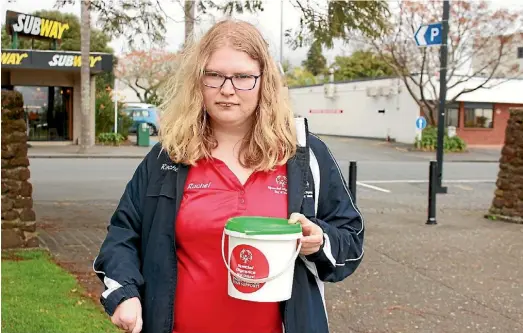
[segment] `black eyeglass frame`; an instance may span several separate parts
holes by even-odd
[[[254,84],[253,84],[252,88],[246,89],[237,88],[234,84],[233,79],[233,78],[237,76],[238,75],[228,76],[224,75],[220,73],[212,71],[204,71],[203,75],[210,73],[216,74],[224,78],[224,79],[221,85],[217,86],[213,86],[206,84],[202,82],[206,87],[213,88],[222,88],[226,81],[230,79],[231,83],[235,90],[246,91],[247,91],[251,90],[255,88],[258,80],[261,76],[262,74],[257,75],[247,74],[241,74],[243,75],[255,78]]]

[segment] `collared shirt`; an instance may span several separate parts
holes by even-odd
[[[191,167],[185,185],[184,194],[176,222],[176,237],[178,264],[177,283],[174,312],[174,333],[205,332],[222,333],[282,333],[282,320],[278,303],[263,303],[240,300],[228,296],[228,273],[223,261],[221,244],[224,227],[229,218],[239,216],[259,216],[287,218],[287,174],[286,165],[281,166],[270,172],[254,172],[243,185],[225,163],[217,159],[199,161],[197,166]]]

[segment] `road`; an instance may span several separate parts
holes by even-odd
[[[385,207],[409,207],[409,209],[426,209],[428,184],[428,168],[431,155],[398,151],[389,147],[384,147],[382,143],[369,141],[333,138],[326,140],[347,180],[350,159],[358,161],[357,176],[358,183],[357,197],[363,208],[376,210]],[[34,201],[90,201],[115,204],[120,197],[124,188],[141,160],[137,159],[50,159],[36,158],[31,160],[31,181],[34,186]],[[456,162],[452,161],[444,163],[443,171],[444,181],[449,190],[448,194],[438,196],[438,208],[443,209],[485,209],[491,204],[499,165],[491,162]]]
[[[34,200],[105,200],[118,199],[126,183],[130,178],[141,160],[137,159],[31,159],[31,182],[34,188]],[[387,161],[374,162],[370,161],[358,162],[358,180],[362,189],[372,189],[364,185],[375,185],[377,193],[382,189],[399,195],[406,191],[411,191],[414,185],[427,183],[428,175],[428,163],[420,161],[403,162]],[[473,186],[477,184],[495,182],[498,170],[498,165],[493,163],[449,163],[444,166],[444,180],[454,185]],[[344,173],[344,177],[348,177],[348,161],[340,161],[340,167]]]

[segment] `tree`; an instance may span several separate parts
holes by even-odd
[[[295,67],[286,72],[286,79],[288,87],[292,87],[312,85],[318,83],[318,81],[314,75],[306,69],[302,67]]]
[[[326,65],[326,59],[322,53],[322,47],[321,43],[316,42],[311,45],[309,50],[307,54],[307,58],[301,64],[310,72],[315,76],[319,75],[319,74],[324,72]]]
[[[133,89],[140,101],[144,103],[158,104],[161,98],[159,91],[162,85],[169,77],[173,75],[177,65],[177,55],[163,50],[154,49],[149,51],[134,51],[126,55],[119,59],[115,72],[116,77],[132,89]]]
[[[393,67],[389,65],[390,59],[386,58],[385,60],[379,55],[371,51],[360,50],[355,52],[350,56],[336,56],[334,63],[329,67],[335,69],[334,76],[335,81],[351,80],[365,78],[373,78],[391,76],[395,74]]]
[[[521,12],[511,9],[491,9],[487,1],[452,1],[450,11],[448,49],[447,84],[447,102],[451,103],[464,94],[483,88],[488,88],[517,76],[517,66],[510,65],[508,68],[503,65],[512,54],[516,35],[509,33],[520,28],[523,16]],[[439,47],[417,47],[413,36],[422,23],[441,21],[443,4],[439,1],[419,2],[400,1],[398,15],[392,18],[390,22],[391,29],[381,37],[370,39],[372,46],[392,67],[397,75],[401,77],[408,91],[426,114],[429,124],[436,124],[439,95],[439,81],[438,77],[440,68]],[[503,76],[504,80],[496,80],[497,76]],[[476,65],[470,67],[471,62]]]
[[[146,45],[150,47],[162,46],[165,41],[166,25],[168,20],[176,21],[165,11],[165,5],[169,1],[149,0],[121,0],[117,1],[99,0],[90,0],[90,12],[97,17],[97,25],[108,34],[117,38],[124,37],[132,48]],[[170,0],[169,3],[177,3],[184,11],[186,26],[186,38],[191,38],[194,30],[194,23],[198,20],[195,11],[203,15],[211,15],[218,11],[228,15],[234,12],[241,13],[248,11],[252,13],[262,9],[262,0],[250,0],[246,1],[230,0],[219,3],[214,0],[198,0],[196,7],[193,0]],[[55,0],[55,7],[60,8],[69,4],[74,5],[77,0]]]
[[[90,4],[90,0],[83,0],[81,4],[81,83],[81,111],[82,117],[81,128],[80,153],[87,153],[88,149],[94,144],[94,129],[90,128],[91,111],[90,108],[90,68],[89,64],[90,46],[90,13],[89,8]]]
[[[387,29],[387,18],[389,14],[388,5],[387,1],[378,0],[374,1],[362,1],[340,0],[335,1],[325,0],[291,0],[292,5],[301,12],[300,25],[297,30],[288,29],[285,34],[288,42],[294,49],[317,42],[331,49],[335,40],[349,41],[353,34],[357,33],[367,37],[376,37],[382,35]]]
[[[57,10],[39,10],[32,13],[33,15],[68,23],[70,28],[64,31],[61,41],[57,46],[57,50],[70,51],[80,51],[81,47],[81,27],[79,17],[73,14],[61,12]],[[113,53],[113,49],[108,45],[111,40],[111,36],[100,30],[95,28],[91,28],[90,37],[90,47],[92,52],[98,52]],[[52,42],[36,39],[32,40],[28,38],[19,38],[18,43],[18,49],[27,49],[48,50],[52,49]],[[2,45],[2,49],[12,49],[11,36],[8,35],[4,24],[2,27]]]

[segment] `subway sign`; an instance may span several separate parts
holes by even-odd
[[[81,66],[81,56],[80,52],[47,51],[25,50],[6,50],[1,52],[1,60],[2,68],[40,69],[79,70]],[[92,72],[111,72],[113,68],[113,55],[105,53],[91,53],[89,59],[89,65]]]
[[[70,29],[69,24],[50,19],[12,11],[6,11],[6,27],[7,31],[11,36],[15,33],[19,35],[40,39],[50,39],[61,40],[64,32]]]

